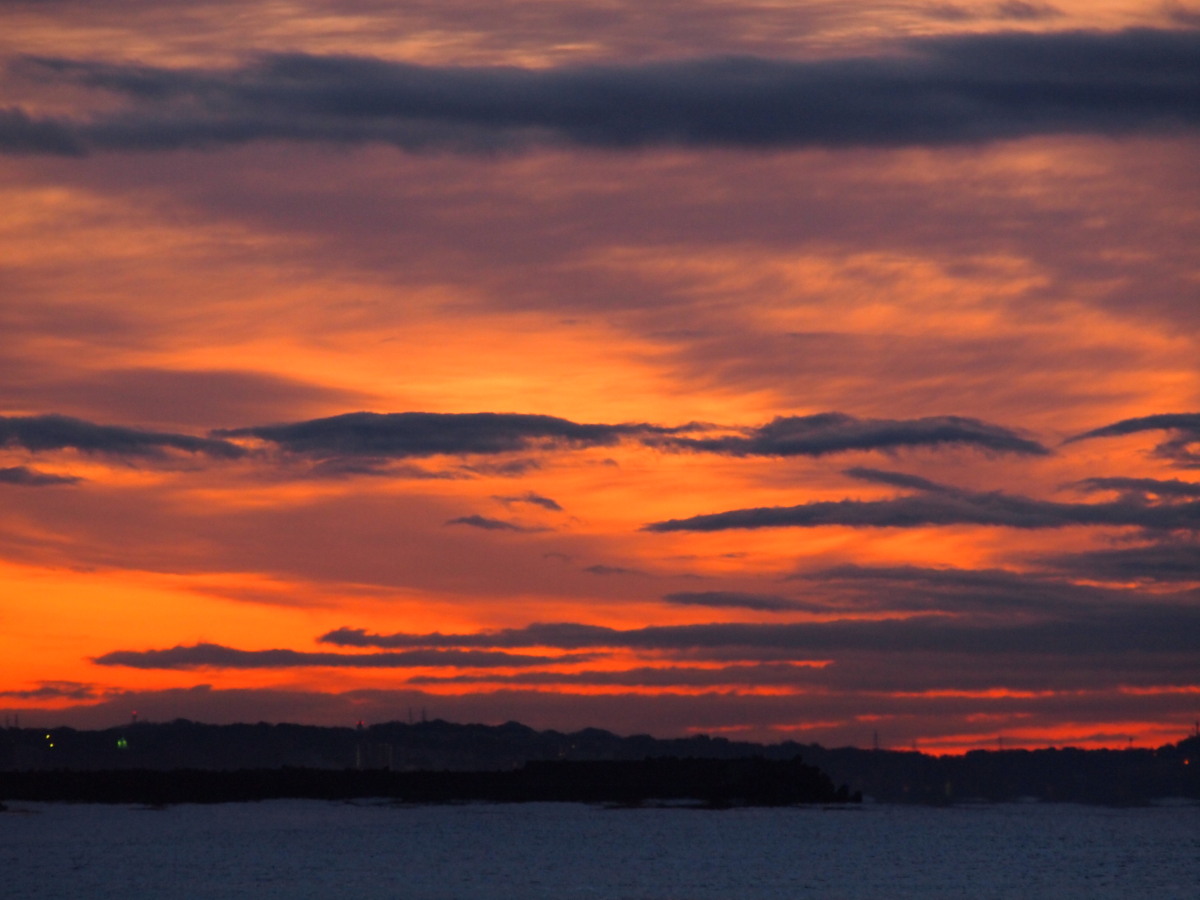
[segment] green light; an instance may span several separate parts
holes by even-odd
[[[117,741],[117,747],[120,749],[128,749],[128,740],[124,737],[120,737]]]

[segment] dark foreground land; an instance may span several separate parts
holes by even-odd
[[[303,797],[337,799],[383,796],[405,802],[560,800],[603,803],[683,802],[712,807],[845,802],[860,793],[882,802],[949,803],[1027,799],[1129,806],[1176,797],[1200,802],[1200,735],[1155,749],[1099,750],[1062,749],[974,751],[957,757],[934,757],[919,753],[780,743],[765,745],[702,736],[662,740],[645,735],[622,737],[595,728],[577,732],[537,731],[516,723],[494,726],[453,724],[441,720],[350,728],[257,724],[215,726],[180,720],[169,723],[138,723],[100,731],[0,729],[0,799],[160,803]]]
[[[836,790],[824,773],[799,761],[686,759],[661,758],[638,761],[583,761],[531,762],[516,771],[485,772],[283,769],[220,771],[186,770],[49,771],[0,773],[0,796],[13,800],[159,804],[245,801],[284,798],[344,800],[359,798],[387,798],[406,803],[497,802],[553,801],[638,805],[649,803],[684,803],[714,808],[843,803],[862,799],[850,796],[846,788]]]

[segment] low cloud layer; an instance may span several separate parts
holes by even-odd
[[[705,591],[703,592],[676,592],[667,594],[662,597],[663,601],[671,605],[706,607],[711,608],[741,609],[764,612],[816,611],[826,609],[822,604],[811,604],[791,598],[777,595],[729,591]]]
[[[356,412],[297,423],[217,430],[214,435],[224,438],[253,438],[277,445],[288,452],[319,457],[415,458],[446,454],[499,454],[530,450],[542,445],[565,447],[611,446],[625,437],[667,432],[671,429],[645,424],[581,424],[548,415],[485,412],[460,414],[414,412],[388,413]]]
[[[7,484],[34,487],[41,487],[79,483],[80,479],[76,477],[42,472],[25,466],[0,467],[0,484]]]
[[[243,449],[227,441],[181,434],[157,432],[119,426],[101,425],[70,417],[57,415],[0,417],[0,446],[38,452],[72,449],[84,452],[138,458],[154,458],[163,456],[168,450],[228,459],[238,458],[246,454]]]
[[[1109,526],[1194,531],[1200,528],[1200,501],[1151,505],[1125,497],[1112,502],[1085,504],[1055,502],[999,492],[971,492],[900,473],[881,473],[875,470],[853,469],[846,472],[873,481],[920,490],[920,494],[870,501],[855,500],[823,501],[792,506],[741,509],[650,523],[642,528],[648,532],[709,531],[779,527],[814,527],[827,526],[908,528],[928,526],[972,525],[1030,529],[1047,529],[1074,526]]]
[[[1126,419],[1070,438],[1069,442],[1098,438],[1122,436],[1150,431],[1168,431],[1172,436],[1155,447],[1155,454],[1185,467],[1200,467],[1200,450],[1195,449],[1193,445],[1200,445],[1200,413],[1183,413],[1179,414],[1161,414]]]
[[[404,459],[442,455],[494,455],[546,448],[566,449],[614,445],[623,440],[634,440],[659,448],[737,456],[818,456],[851,451],[891,451],[907,448],[971,447],[989,452],[1044,456],[1049,452],[1041,444],[1004,427],[970,418],[947,416],[903,420],[861,419],[837,411],[802,417],[779,417],[765,425],[711,438],[694,436],[719,429],[715,426],[692,423],[674,426],[646,423],[579,423],[552,416],[518,413],[356,412],[302,422],[216,430],[212,436],[223,439],[254,439],[272,444],[287,452],[320,458]],[[562,509],[555,501],[530,493],[496,498],[505,504],[527,503],[553,510]]]
[[[228,669],[273,669],[302,667],[391,668],[452,667],[472,668],[539,665],[567,661],[576,661],[587,657],[561,658],[491,651],[429,649],[412,651],[357,654],[319,653],[280,649],[248,651],[210,643],[202,643],[194,645],[143,651],[123,650],[113,651],[94,658],[97,665],[166,670],[212,667]]]
[[[153,150],[222,146],[265,140],[389,143],[406,149],[489,150],[544,143],[626,148],[669,145],[706,147],[889,146],[972,142],[1056,133],[1122,134],[1196,127],[1200,122],[1195,86],[1200,75],[1200,34],[1137,29],[1118,32],[1007,33],[910,39],[885,56],[804,61],[740,57],[543,69],[427,67],[361,57],[272,54],[235,69],[170,69],[61,58],[28,58],[13,65],[10,77],[41,83],[65,83],[98,89],[125,99],[125,110],[76,118],[39,118],[18,107],[0,111],[0,149],[10,153],[84,154],[96,150]]]
[[[965,417],[945,416],[905,420],[859,419],[842,413],[830,412],[800,417],[779,417],[744,436],[729,436],[714,438],[671,438],[664,441],[666,445],[679,448],[741,456],[818,456],[856,450],[894,450],[913,447],[968,446],[988,451],[1044,456],[1050,452],[1039,443],[1000,426]]]
[[[1073,655],[1103,653],[1188,653],[1200,623],[1200,610],[1186,604],[1147,606],[1143,609],[1085,610],[1075,617],[1012,623],[979,622],[950,615],[936,615],[878,620],[843,620],[797,623],[727,623],[618,629],[577,623],[536,623],[523,628],[468,634],[370,634],[361,629],[342,628],[323,635],[319,641],[340,646],[391,648],[491,648],[553,647],[562,650],[613,648],[678,652],[730,651],[726,658],[801,660],[836,652],[863,651],[921,655],[928,652],[981,653],[1043,653]]]

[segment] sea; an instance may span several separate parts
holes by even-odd
[[[0,817],[0,898],[255,898],[324,898],[438,900],[609,898],[616,900],[758,900],[762,898],[1142,898],[1194,900],[1200,896],[1200,806],[1184,804],[1128,808],[1032,803],[930,807],[866,803],[846,807],[736,808],[613,808],[564,803],[409,806],[380,801],[275,800],[251,803],[185,804],[164,807],[10,802]]]

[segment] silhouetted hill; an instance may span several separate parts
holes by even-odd
[[[358,729],[260,723],[217,726],[179,720],[169,723],[137,723],[102,731],[0,729],[0,771],[20,773],[107,771],[267,772],[284,769],[341,772],[348,770],[422,774],[429,784],[433,773],[470,773],[539,771],[538,764],[552,762],[645,762],[652,759],[802,761],[826,774],[833,783],[881,801],[935,803],[1032,798],[1041,800],[1126,804],[1176,797],[1200,800],[1200,736],[1155,749],[1097,750],[1065,749],[976,751],[957,757],[933,757],[918,753],[800,745],[793,742],[765,745],[699,736],[682,739],[656,739],[646,735],[622,737],[596,728],[577,732],[537,731],[517,723],[489,726],[434,721],[413,723],[391,722]]]
[[[511,771],[448,771],[402,772],[351,769],[331,770],[286,768],[224,771],[183,769],[173,770],[46,770],[0,773],[0,796],[11,800],[160,804],[179,803],[249,801],[283,798],[346,800],[357,798],[387,798],[406,803],[489,802],[576,802],[639,805],[652,802],[698,804],[712,808],[855,802],[845,789],[837,790],[823,773],[799,760],[781,761],[756,758],[731,760],[656,758],[639,761],[534,761]]]

